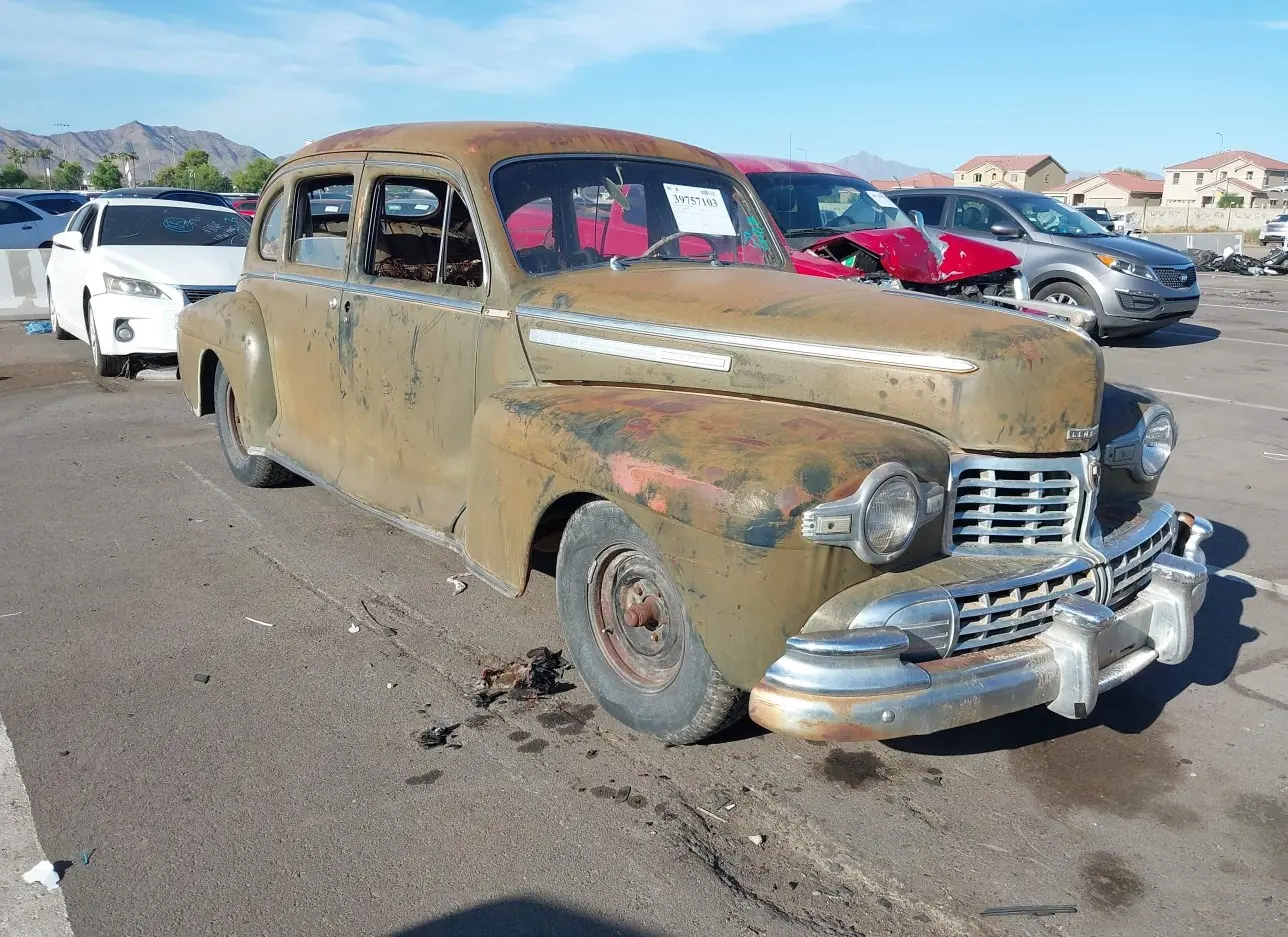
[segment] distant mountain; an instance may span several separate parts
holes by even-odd
[[[54,152],[54,161],[61,159],[80,162],[88,172],[106,153],[131,151],[140,155],[134,169],[137,180],[145,180],[161,169],[177,162],[187,149],[201,149],[209,152],[211,163],[225,173],[240,169],[252,160],[266,155],[255,148],[236,143],[217,133],[206,131],[191,131],[179,127],[162,125],[154,126],[134,121],[113,129],[70,132],[41,136],[18,130],[0,129],[0,158],[7,147],[12,146],[27,150],[47,148]],[[29,172],[40,172],[34,161],[26,165]]]
[[[866,152],[861,152],[832,162],[868,180],[903,178],[931,170],[926,167],[914,166],[893,160],[889,160]]]

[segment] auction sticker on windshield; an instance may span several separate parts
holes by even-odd
[[[685,233],[732,237],[736,234],[721,191],[717,189],[664,183],[663,187],[667,194],[678,229]]]

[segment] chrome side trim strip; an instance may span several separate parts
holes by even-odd
[[[729,356],[598,338],[532,327],[527,335],[534,344],[551,346],[623,358],[717,371],[728,372],[731,368],[731,360]]]
[[[338,280],[297,274],[275,273],[244,272],[240,275],[240,279],[261,279],[281,281],[333,289],[338,291],[347,288],[343,278]]]
[[[451,310],[475,314],[482,313],[483,302],[464,300],[447,296],[438,296],[409,291],[383,287],[369,284],[347,282],[343,288],[348,292],[360,295],[365,295],[443,307]]]
[[[516,311],[519,315],[589,328],[632,333],[741,348],[881,365],[964,374],[977,370],[977,365],[964,359],[941,355],[897,352],[777,339],[736,333],[719,332],[685,327],[654,324],[603,316],[569,312],[521,304]]]
[[[516,598],[519,592],[476,563],[469,557],[462,542],[451,535],[401,516],[373,506],[346,492],[334,484],[325,480],[292,458],[266,447],[248,446],[246,450],[248,455],[268,458],[320,488],[337,495],[354,506],[414,536],[450,550],[462,558],[470,572],[491,587],[508,598]]]

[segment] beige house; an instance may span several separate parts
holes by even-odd
[[[898,189],[947,187],[954,185],[954,179],[951,175],[928,171],[900,179],[888,179],[872,180],[872,184],[881,190],[886,191]]]
[[[1066,181],[1067,171],[1049,154],[1033,155],[987,156],[976,156],[955,170],[953,184],[957,186],[976,186],[999,187],[1040,192],[1053,186],[1061,185]]]
[[[1086,205],[1103,207],[1109,209],[1124,209],[1130,207],[1150,207],[1162,204],[1164,183],[1160,180],[1152,180],[1123,171],[1112,171],[1078,179],[1058,186],[1042,190],[1043,194],[1070,205]]]
[[[1242,207],[1278,207],[1288,204],[1288,195],[1282,187],[1288,184],[1288,163],[1243,150],[1230,150],[1188,162],[1167,167],[1164,176],[1163,205],[1206,207],[1216,206],[1222,197],[1227,194],[1242,199]]]

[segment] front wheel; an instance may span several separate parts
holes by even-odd
[[[560,545],[556,570],[557,602],[570,657],[589,689],[604,709],[627,726],[674,744],[691,744],[718,732],[743,718],[747,695],[724,679],[710,658],[692,624],[682,596],[655,545],[623,510],[610,502],[596,501],[579,508],[568,521]]]
[[[1039,301],[1045,301],[1063,305],[1077,306],[1097,313],[1097,321],[1087,328],[1088,336],[1099,342],[1101,335],[1098,317],[1099,311],[1095,300],[1079,285],[1067,282],[1057,282],[1048,285],[1039,290],[1033,298]]]
[[[93,367],[96,374],[102,377],[116,377],[121,375],[125,369],[127,361],[127,356],[106,355],[102,352],[92,312],[87,311],[86,318],[86,326]]]
[[[222,363],[216,365],[214,383],[214,407],[218,434],[222,448],[231,471],[237,480],[250,487],[263,488],[281,486],[296,477],[292,473],[265,456],[249,454],[243,441],[242,431],[243,419],[237,406],[235,394]]]

